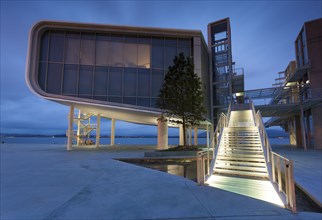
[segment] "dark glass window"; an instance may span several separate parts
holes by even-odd
[[[150,107],[150,98],[137,98],[137,105],[139,106]]]
[[[164,67],[164,46],[162,45],[153,45],[152,48],[152,68],[159,68],[163,69]]]
[[[173,61],[176,55],[177,55],[177,51],[176,49],[178,48],[171,46],[166,46],[165,49],[165,69],[168,69],[168,67],[174,65],[174,62]]]
[[[108,100],[109,102],[120,103],[122,103],[122,97],[110,96],[109,95]]]
[[[77,87],[78,69],[78,65],[66,65],[64,66],[63,85],[63,95],[76,96],[77,96]]]
[[[122,96],[122,68],[110,68],[109,77],[109,81],[108,92],[109,96]]]
[[[191,55],[190,47],[178,47],[178,54],[181,53],[183,53],[185,57],[190,57]]]
[[[108,75],[108,68],[106,67],[97,67],[95,68],[94,81],[94,99],[98,100],[102,100],[106,101],[107,99],[107,93]]]
[[[156,108],[157,108],[156,102],[157,104],[157,98],[151,98],[151,107]]]
[[[123,58],[124,53],[123,52],[123,48],[124,44],[119,42],[110,42],[110,65],[113,66],[117,67],[118,66],[123,66],[124,63]]]
[[[63,61],[64,43],[64,32],[51,32],[50,43],[49,60],[53,62],[61,62]]]
[[[61,94],[62,73],[62,64],[53,63],[49,63],[48,65],[47,84],[47,92],[50,93],[57,94]]]
[[[123,97],[123,103],[125,104],[136,105],[136,97]]]
[[[124,35],[116,34],[112,34],[111,36],[111,40],[114,41],[119,42],[123,42],[124,40]]]
[[[79,97],[91,99],[92,97],[92,90],[93,72],[93,67],[91,66],[80,66],[79,89]]]
[[[178,54],[182,52],[183,54],[184,52],[185,57],[190,57],[191,55],[191,39],[178,39]]]
[[[124,71],[123,88],[123,95],[126,96],[136,96],[136,92],[137,78],[137,69],[135,68],[125,68]]]
[[[138,94],[136,94],[140,97],[149,97],[150,95],[150,70],[148,69],[139,69],[138,72],[138,83],[137,90]]]
[[[110,53],[110,42],[105,40],[103,39],[105,38],[99,37],[101,38],[97,38],[96,45],[96,65],[100,65],[107,66],[111,63],[109,61]]]
[[[124,66],[127,67],[137,67],[138,63],[138,48],[137,44],[124,43]]]
[[[126,35],[124,39],[125,42],[134,43],[136,44],[138,41],[138,39],[136,35]]]
[[[81,44],[80,53],[80,64],[87,65],[94,65],[95,51],[95,35],[91,34],[82,34]]]
[[[150,50],[151,46],[146,44],[139,44],[138,47],[138,66],[141,68],[150,68],[151,60],[150,62],[151,56],[151,52]]]
[[[151,44],[151,38],[149,37],[141,36],[138,38],[138,42],[140,43],[147,44]]]
[[[159,92],[163,84],[164,76],[164,74],[163,70],[153,70],[152,73],[152,92],[151,96],[153,97],[157,97],[159,94]]]
[[[40,60],[41,61],[47,61],[48,56],[48,52],[49,38],[49,33],[48,31],[46,32],[42,35],[41,42]]]
[[[78,64],[79,62],[79,52],[80,42],[80,38],[79,34],[73,33],[69,33],[66,35],[65,46],[65,63],[68,64]]]
[[[40,86],[43,91],[45,91],[46,77],[46,67],[47,63],[45,62],[40,62],[39,66],[38,77],[38,81]]]

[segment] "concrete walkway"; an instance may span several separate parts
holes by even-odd
[[[302,149],[296,148],[289,145],[273,145],[272,150],[281,155],[289,159],[293,160],[294,166],[294,176],[296,184],[318,204],[322,207],[322,150],[311,150],[305,151]]]
[[[292,214],[287,210],[266,202],[206,186],[198,186],[195,182],[173,175],[117,161],[112,159],[117,157],[122,158],[143,155],[144,150],[133,152],[126,151],[78,150],[67,152],[63,146],[50,145],[0,144],[1,154],[1,219],[251,219],[279,219],[314,219],[321,220],[322,215],[317,213],[304,213]]]

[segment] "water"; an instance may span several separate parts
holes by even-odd
[[[67,142],[67,138],[65,137],[57,137],[53,138],[49,137],[1,137],[1,142],[8,143],[29,144],[66,144]],[[157,145],[157,138],[155,137],[150,138],[136,137],[130,138],[116,137],[115,140],[115,144],[120,145]],[[179,138],[175,137],[169,137],[169,145],[177,145],[179,142]],[[110,138],[100,138],[100,142],[102,145],[106,145],[110,144]],[[202,145],[206,144],[206,138],[198,138],[198,143]],[[91,139],[95,141],[95,137]]]

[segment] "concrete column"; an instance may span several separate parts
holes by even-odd
[[[79,109],[78,115],[77,130],[77,146],[79,146],[81,138],[80,140],[80,128],[81,124],[80,120],[81,116],[81,110]]]
[[[96,135],[96,147],[99,147],[100,143],[100,117],[101,119],[100,114],[98,114],[97,116],[97,120]]]
[[[67,146],[67,150],[72,150],[72,146],[73,132],[73,128],[74,112],[74,107],[72,104],[70,107],[70,110],[68,118],[68,123],[69,121],[68,126],[67,135],[68,139]]]
[[[180,146],[184,145],[184,138],[183,131],[183,127],[180,123],[179,128],[179,145],[182,145]]]
[[[194,127],[194,144],[195,146],[198,145],[198,128],[196,127]]]
[[[302,104],[300,106],[300,120],[301,128],[302,138],[302,142],[304,150],[307,150],[306,140],[306,136],[304,122],[304,112]]]
[[[158,139],[157,148],[158,150],[167,149],[168,147],[168,124],[167,120],[162,120],[160,117],[157,121],[158,135]]]
[[[189,139],[188,143],[190,147],[192,144],[192,130],[190,126],[188,129],[188,141]]]
[[[110,141],[110,145],[114,145],[115,143],[115,120],[113,117],[111,120],[111,128]]]
[[[206,131],[207,143],[207,147],[209,150],[209,126],[207,123],[206,127]]]

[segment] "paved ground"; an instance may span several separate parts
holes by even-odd
[[[286,145],[272,145],[273,152],[274,151],[289,159],[293,160],[294,166],[294,177],[297,184],[302,190],[309,194],[312,199],[322,207],[322,150],[311,150],[305,151],[302,149],[297,148]]]
[[[180,177],[110,159],[117,157],[139,157],[143,155],[144,149],[135,152],[123,151],[119,152],[115,150],[107,151],[93,150],[89,151],[81,150],[66,152],[64,146],[49,145],[1,144],[1,191],[0,195],[1,207],[1,219],[208,219],[279,219],[306,219],[310,220],[314,219],[321,220],[322,215],[317,213],[299,213],[294,215],[287,210],[265,202],[207,186],[197,186],[195,182]]]

